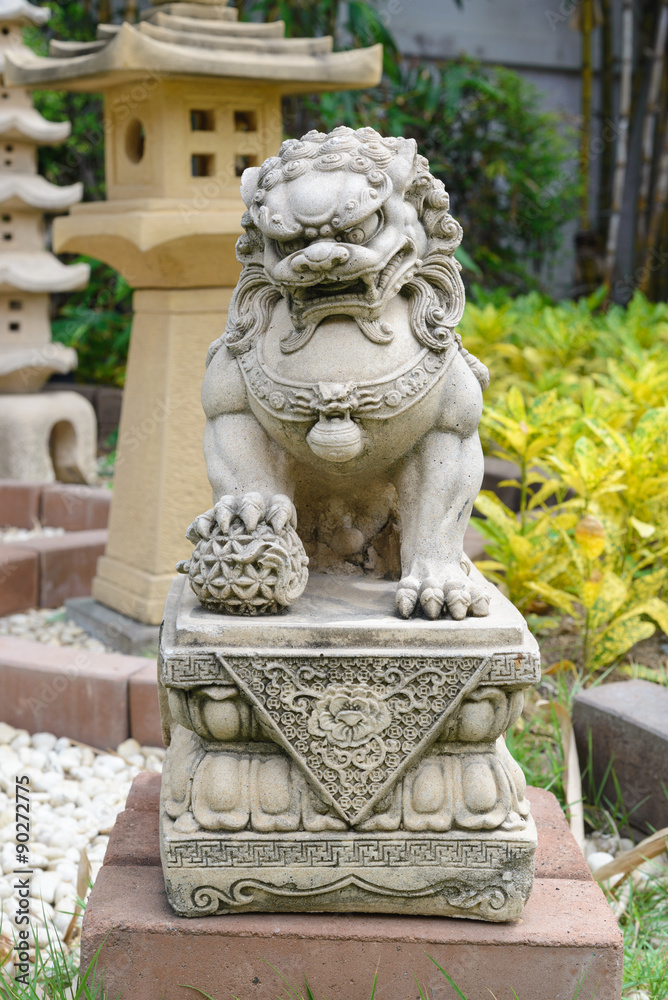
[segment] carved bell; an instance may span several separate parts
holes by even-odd
[[[307,435],[307,441],[312,451],[319,457],[328,461],[340,463],[346,462],[357,456],[363,449],[362,437],[360,427],[351,420],[350,412],[344,414],[328,417],[321,413],[318,421]]]

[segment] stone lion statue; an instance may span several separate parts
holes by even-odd
[[[463,348],[455,328],[463,313],[465,295],[454,252],[461,240],[462,228],[449,213],[448,195],[411,139],[381,137],[374,129],[338,127],[328,135],[314,131],[283,143],[278,156],[244,172],[240,190],[247,209],[236,253],[243,266],[223,336],[210,346],[202,395],[207,421],[204,446],[215,506],[193,522],[186,535],[196,546],[191,559],[180,564],[202,604],[217,611],[252,614],[279,611],[297,599],[306,585],[309,558],[311,569],[397,578],[396,609],[406,619],[420,608],[428,618],[488,614],[489,598],[471,578],[462,540],[484,473],[478,426],[488,370]]]

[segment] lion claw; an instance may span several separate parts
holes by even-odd
[[[396,593],[396,605],[399,616],[409,619],[415,612],[419,605],[425,618],[432,620],[436,620],[443,616],[460,621],[468,616],[483,617],[489,613],[490,596],[464,576],[467,568],[463,565],[455,571],[453,566],[446,567],[446,577],[433,575],[422,578],[417,574],[404,577],[399,584]]]
[[[224,533],[228,533],[231,522],[237,511],[237,502],[235,497],[231,495],[225,495],[215,504],[214,511],[216,521],[220,528]]]
[[[395,601],[397,610],[400,616],[405,619],[410,618],[415,610],[418,601],[419,581],[408,578],[401,581],[396,592]]]
[[[484,594],[476,594],[471,602],[470,608],[470,612],[473,616],[480,617],[486,617],[489,613],[490,599],[488,595]]]
[[[282,531],[285,526],[288,522],[296,529],[296,512],[293,503],[287,496],[278,494],[273,497],[266,516],[266,520],[270,523],[273,529],[277,534]]]
[[[259,523],[265,516],[265,505],[263,497],[260,493],[250,493],[243,496],[239,504],[238,514],[247,530],[253,532]]]
[[[444,592],[436,582],[429,579],[425,581],[420,597],[420,603],[424,613],[427,618],[434,620],[440,616],[442,610],[445,597]]]
[[[471,602],[471,598],[467,591],[463,589],[450,589],[445,598],[445,605],[452,618],[456,620],[463,620],[466,616]]]
[[[214,510],[209,510],[195,518],[186,531],[185,536],[195,546],[201,539],[209,538],[214,517]]]

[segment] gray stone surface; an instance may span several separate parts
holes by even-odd
[[[186,532],[194,553],[176,566],[189,580],[173,582],[165,607],[159,670],[161,718],[168,750],[161,792],[161,856],[168,898],[178,915],[193,917],[253,911],[409,913],[502,922],[519,918],[532,887],[536,836],[522,770],[507,750],[504,735],[522,711],[524,689],[540,678],[538,647],[517,610],[474,569],[463,548],[469,517],[484,475],[478,425],[489,372],[463,346],[456,329],[464,308],[464,289],[454,254],[463,233],[448,211],[449,197],[412,141],[341,127],[283,143],[278,155],[242,174],[243,234],[236,245],[242,272],[231,301],[225,333],[209,349],[202,398],[207,419],[204,449],[215,506],[195,519]]]
[[[483,458],[478,433],[483,391],[490,382],[486,367],[465,350],[456,329],[464,310],[465,294],[455,255],[463,229],[449,213],[449,196],[411,139],[382,136],[371,128],[353,130],[342,125],[327,135],[314,131],[283,143],[278,155],[244,171],[240,191],[247,206],[236,254],[243,268],[231,302],[225,332],[209,349],[201,398],[207,418],[204,449],[215,506],[194,520],[186,534],[195,547],[192,557],[179,563],[203,606],[226,613],[272,614],[299,601],[310,571],[368,575],[396,580],[396,610],[406,620],[417,612],[431,619],[488,615],[489,595],[469,570],[463,551],[464,533],[483,478]]]
[[[535,834],[521,770],[508,753],[502,735],[522,711],[523,690],[540,677],[537,645],[506,598],[494,591],[490,616],[460,621],[392,618],[392,584],[312,576],[302,607],[262,619],[215,615],[196,606],[185,580],[175,580],[167,600],[161,651],[161,711],[169,748],[161,801],[161,851],[168,897],[177,913],[186,916],[252,911],[355,911],[453,915],[499,921],[518,918],[532,886]],[[498,624],[505,619],[510,623],[505,634]]]
[[[324,629],[330,642],[337,645],[404,647],[433,649],[495,646],[499,650],[514,648],[523,643],[527,628],[520,613],[473,567],[469,576],[490,599],[490,612],[484,619],[468,617],[459,621],[442,618],[435,620],[420,617],[410,620],[398,618],[394,605],[394,582],[364,577],[346,577],[338,575],[312,574],[299,601],[280,615],[254,616],[226,616],[222,626],[220,614],[202,608],[183,578],[173,585],[182,593],[176,625],[178,642],[187,645],[197,643],[218,645],[224,633],[224,646],[267,646],[303,648],[320,646]]]
[[[91,635],[120,652],[129,655],[141,655],[148,651],[153,651],[158,647],[159,627],[145,625],[107,607],[91,597],[69,599],[65,604],[68,618],[73,621]]]
[[[580,692],[574,700],[573,721],[582,768],[590,761],[590,744],[594,791],[601,791],[614,804],[618,798],[613,772],[632,826],[647,832],[668,826],[668,688],[641,679],[600,685]]]

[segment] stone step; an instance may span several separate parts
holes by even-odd
[[[216,998],[233,995],[243,1000],[277,996],[284,987],[277,973],[302,990],[305,975],[316,998],[369,999],[374,973],[378,970],[378,995],[397,1000],[412,1000],[417,994],[415,974],[427,996],[444,997],[452,992],[428,956],[432,956],[451,975],[468,1000],[511,999],[514,990],[519,1000],[571,1000],[575,995],[600,1000],[621,1000],[623,949],[620,931],[601,890],[591,878],[554,796],[536,787],[528,790],[539,833],[534,889],[520,920],[505,924],[439,917],[344,914],[243,914],[185,919],[175,915],[167,902],[158,850],[158,813],[159,775],[143,774],[135,779],[125,810],[114,828],[103,866],[88,902],[82,936],[82,968],[100,948],[98,964],[108,996],[131,996],[133,1000],[181,1000],[184,986],[192,986]]]

